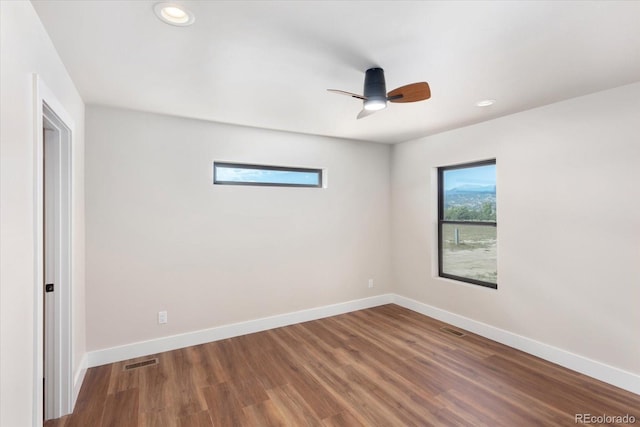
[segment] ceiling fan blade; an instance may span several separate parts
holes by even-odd
[[[363,100],[367,99],[364,96],[357,94],[341,90],[331,89],[326,89],[330,92],[349,96],[355,98]]]
[[[360,113],[358,114],[357,119],[360,119],[368,116],[371,115],[377,111],[378,110],[370,110],[362,109]]]
[[[431,93],[430,88],[427,82],[420,82],[406,85],[390,91],[387,96],[388,101],[398,103],[416,102],[428,99],[431,97]]]

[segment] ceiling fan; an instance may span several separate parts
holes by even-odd
[[[404,103],[421,101],[429,99],[431,95],[430,88],[427,82],[421,82],[409,84],[395,89],[387,93],[383,68],[371,68],[366,71],[364,85],[364,95],[357,94],[345,91],[333,89],[328,89],[328,91],[349,96],[363,100],[363,109],[356,118],[360,119],[372,114],[376,111],[386,108],[387,102]]]

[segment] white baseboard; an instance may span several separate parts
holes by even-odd
[[[355,300],[278,315],[181,334],[94,351],[88,353],[88,366],[92,367],[182,348],[253,333],[299,323],[392,303],[395,296],[390,293],[376,296]]]
[[[411,310],[439,320],[533,355],[562,366],[634,393],[640,394],[640,376],[555,347],[463,316],[440,309],[418,301],[398,295],[394,295],[393,303]]]
[[[203,330],[89,352],[85,357],[74,381],[74,406],[87,368],[215,341],[313,320],[392,303],[445,322],[487,338],[517,349],[640,395],[640,376],[532,339],[399,295],[393,294],[384,294],[377,296],[330,305],[221,326]]]

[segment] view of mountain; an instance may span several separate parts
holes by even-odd
[[[495,164],[484,165],[465,168],[456,168],[444,171],[442,175],[444,191],[444,206],[443,219],[447,220],[468,221],[496,221],[496,179]]]
[[[466,184],[461,185],[445,191],[445,194],[450,193],[472,192],[491,193],[495,194],[496,190],[496,185]]]
[[[495,221],[496,215],[496,199],[495,186],[474,186],[473,189],[463,190],[457,189],[446,191],[444,197],[445,219],[454,220],[458,220]]]

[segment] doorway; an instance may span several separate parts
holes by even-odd
[[[72,411],[72,393],[71,308],[71,160],[71,149],[73,122],[43,83],[36,77],[36,175],[36,246],[37,252],[36,273],[35,336],[37,349],[34,371],[34,426],[42,425],[43,420],[58,418]]]

